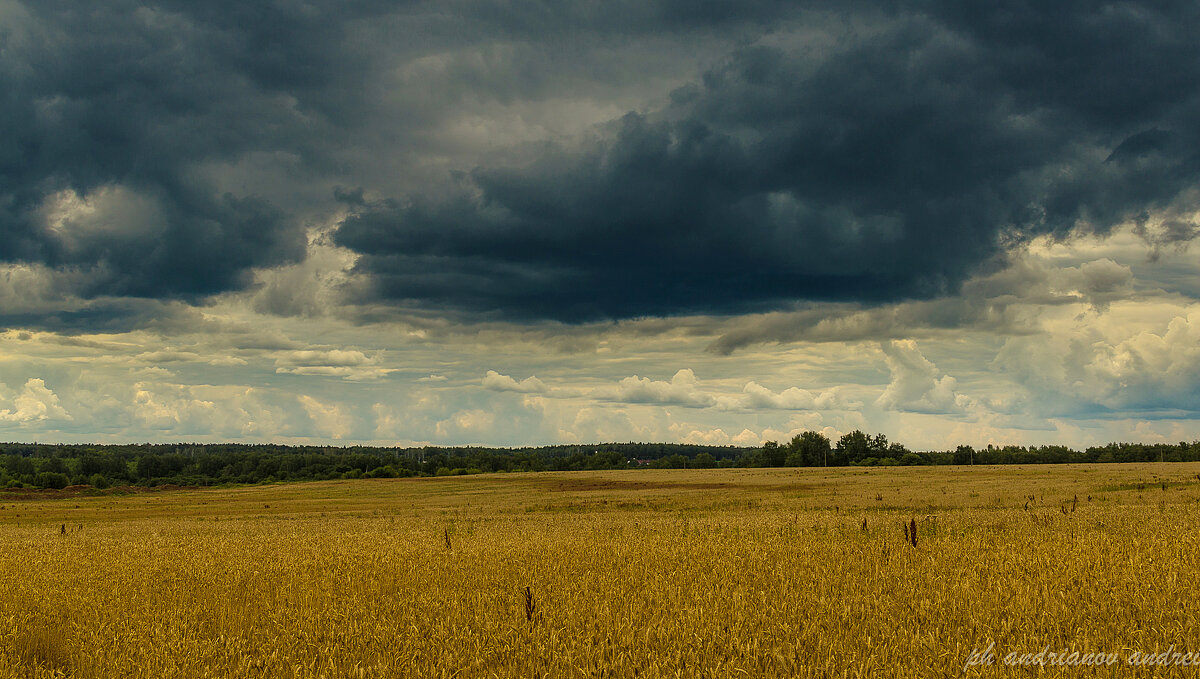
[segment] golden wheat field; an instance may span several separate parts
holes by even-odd
[[[1129,665],[1133,653],[1180,653],[1200,651],[1200,464],[1160,465],[580,472],[334,482],[49,499],[0,499],[0,677],[727,677],[1194,676],[1197,668],[1178,664]],[[1068,666],[1008,665],[1047,648],[1077,654]],[[966,666],[973,652],[991,645],[994,663]],[[1116,654],[1114,664],[1079,665],[1095,651]]]

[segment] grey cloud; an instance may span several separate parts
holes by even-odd
[[[1086,328],[1050,337],[1009,339],[995,359],[995,366],[1009,374],[1029,390],[1039,417],[1128,417],[1132,414],[1144,419],[1190,417],[1200,411],[1200,352],[1200,324],[1194,316],[1172,318],[1162,329],[1130,328],[1114,337]]]
[[[282,352],[275,357],[276,373],[311,376],[338,377],[353,381],[379,380],[396,370],[380,366],[378,356],[369,356],[358,350],[350,349],[307,349]]]
[[[576,399],[624,404],[651,404],[692,408],[715,408],[722,411],[805,410],[860,409],[862,404],[843,397],[836,388],[815,393],[798,387],[789,387],[778,393],[753,381],[747,382],[740,393],[724,393],[717,387],[703,384],[691,369],[680,369],[667,381],[634,375],[620,379],[617,383],[591,387],[577,386],[550,386],[535,376],[518,381],[511,377],[489,369],[481,383],[487,389],[492,391],[542,395],[549,398]]]
[[[318,10],[238,3],[109,3],[85,12],[76,3],[52,2],[25,4],[0,38],[4,55],[0,87],[5,93],[0,118],[6,134],[0,146],[0,260],[40,263],[59,271],[79,273],[77,292],[84,296],[199,297],[248,285],[250,268],[294,261],[304,255],[304,237],[292,215],[253,193],[236,194],[220,190],[201,173],[204,163],[230,162],[257,152],[286,151],[319,165],[322,132],[353,122],[353,99],[343,96],[356,71],[346,58],[351,52],[335,42],[345,37]]]
[[[140,299],[121,299],[105,298],[92,301],[86,304],[46,303],[43,309],[30,309],[7,312],[0,310],[0,329],[32,329],[49,331],[66,335],[97,333],[122,333],[140,329],[169,333],[193,331],[206,325],[202,315],[193,308],[178,302]]]
[[[1195,7],[1182,3],[1095,8],[1085,3],[1051,7],[1007,5],[1001,10],[942,5],[846,10],[849,22],[870,16],[873,31],[846,31],[837,47],[819,50],[779,40],[736,50],[692,85],[676,90],[663,110],[627,114],[582,144],[547,144],[515,165],[496,162],[474,168],[441,196],[378,199],[346,219],[335,240],[363,255],[356,271],[371,278],[373,299],[420,307],[449,308],[513,319],[548,318],[570,321],[695,313],[736,313],[785,307],[799,299],[872,303],[949,294],[982,265],[1031,235],[1105,231],[1148,211],[1168,208],[1200,175],[1194,135],[1195,87],[1200,80]]]
[[[858,304],[812,305],[796,311],[744,316],[728,322],[725,329],[708,347],[712,353],[723,355],[757,344],[801,341],[818,342],[846,342],[867,340],[902,339],[914,336],[926,336],[948,331],[965,329],[994,332],[1006,335],[1024,335],[1039,332],[1036,315],[1009,299],[988,299],[975,296],[960,296],[945,299],[867,306]],[[1074,297],[1043,300],[1051,303],[1064,303]],[[1035,301],[1024,298],[1021,302]]]
[[[1193,218],[1180,217],[1166,218],[1156,225],[1151,226],[1146,219],[1138,219],[1135,228],[1135,233],[1151,246],[1150,261],[1157,262],[1165,249],[1173,249],[1177,251],[1184,251],[1187,247],[1200,233],[1200,228]]]
[[[438,2],[191,3],[166,0],[149,5],[123,0],[82,10],[76,3],[6,3],[0,11],[0,122],[6,134],[0,145],[0,261],[47,265],[77,295],[195,299],[252,284],[252,269],[295,262],[305,258],[303,222],[330,206],[330,191],[350,178],[379,192],[427,185],[428,167],[445,168],[445,158],[462,158],[494,143],[490,139],[462,141],[458,122],[495,118],[497,109],[569,96],[593,106],[637,106],[684,73],[694,73],[695,54],[679,45],[728,44],[728,31],[764,32],[775,18],[794,12],[787,3],[634,2],[611,4],[471,1]],[[546,106],[545,119],[528,121],[531,130],[557,128],[550,118],[568,119],[578,108]],[[296,305],[273,300],[272,310],[297,313]]]
[[[1075,267],[1056,265],[1027,254],[1013,255],[1003,269],[966,280],[957,296],[870,306],[861,304],[811,305],[794,311],[745,316],[729,321],[708,350],[722,356],[755,344],[801,341],[826,342],[905,339],[965,330],[1015,337],[1043,332],[1040,317],[1041,309],[1070,304],[1087,304],[1092,312],[1105,313],[1113,302],[1138,297],[1132,269],[1107,258],[1086,261]]]
[[[1132,289],[1133,276],[1130,268],[1108,259],[1102,259],[1082,264],[1078,269],[1078,275],[1080,279],[1080,289],[1095,311],[1106,311],[1113,301],[1129,297]]]
[[[254,270],[305,260],[305,228],[340,209],[351,210],[333,239],[362,256],[342,288],[366,315],[468,313],[475,321],[585,320],[773,311],[815,301],[851,306],[944,296],[1015,243],[1034,234],[1097,230],[1149,213],[1176,210],[1157,238],[1173,246],[1196,235],[1176,205],[1200,173],[1195,135],[1198,10],[1189,2],[975,6],[949,3],[618,2],[345,2],[275,3],[113,2],[83,12],[75,2],[6,4],[0,45],[0,261],[47,266],[71,293],[103,302],[50,317],[33,309],[4,319],[37,327],[148,322],[106,300],[129,297],[195,300],[254,284]],[[326,288],[285,294],[314,269],[299,265],[275,277],[256,303],[270,313],[307,314],[336,303]]]
[[[187,351],[159,350],[161,351],[154,351],[144,352],[136,356],[137,361],[148,364],[156,364],[186,362],[192,362],[201,360],[201,356],[195,352]]]
[[[324,350],[310,350],[287,351],[278,357],[277,361],[280,365],[291,366],[357,367],[370,364],[373,360],[360,351],[336,349]]]

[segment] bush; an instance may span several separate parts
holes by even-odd
[[[98,473],[92,475],[89,480],[90,485],[98,489],[106,489],[110,487],[110,481],[103,475]]]
[[[913,452],[909,452],[901,457],[900,464],[907,466],[924,465],[925,461],[923,457],[917,453]]]
[[[654,460],[647,466],[654,469],[685,469],[689,467],[691,462],[686,456],[679,454],[676,454]]]
[[[43,488],[61,489],[69,485],[69,478],[66,474],[58,472],[40,472],[35,476],[34,485]]]

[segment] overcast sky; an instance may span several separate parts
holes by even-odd
[[[797,2],[692,0],[180,1],[0,1],[0,441],[208,441],[515,445],[633,440],[755,445],[815,428],[833,437],[860,428],[924,450],[993,443],[1090,445],[1114,440],[1171,441],[1200,439],[1200,259],[1191,244],[1200,227],[1200,3],[1180,2]]]

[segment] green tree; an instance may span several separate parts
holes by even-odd
[[[763,444],[762,453],[762,462],[765,467],[781,467],[785,464],[788,450],[774,441],[769,441]]]
[[[817,431],[806,431],[794,437],[788,445],[789,457],[793,455],[799,456],[800,462],[803,466],[826,466],[831,448],[831,442],[827,437]]]
[[[63,489],[69,484],[69,477],[64,473],[44,471],[37,474],[34,481],[34,485],[43,488]]]
[[[168,469],[161,456],[151,453],[138,458],[136,464],[136,471],[137,477],[144,480],[159,477],[166,476]]]
[[[969,445],[958,445],[953,455],[953,463],[959,465],[970,464],[974,464],[975,450]]]
[[[872,437],[868,437],[870,442],[869,445],[872,451],[880,453],[888,450],[890,446],[886,436],[881,433],[879,433]]]
[[[64,474],[68,472],[67,466],[63,459],[59,457],[50,457],[40,460],[38,468],[38,472],[44,472]]]
[[[855,430],[840,437],[836,449],[837,464],[841,465],[857,463],[868,457],[872,457],[873,446],[871,437],[859,430]]]
[[[5,459],[5,465],[11,475],[16,476],[32,475],[37,471],[33,460],[28,457],[20,455],[8,455]]]

